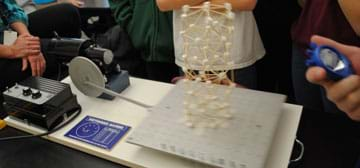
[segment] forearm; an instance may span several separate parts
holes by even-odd
[[[37,9],[41,9],[55,5],[57,5],[63,2],[65,0],[53,0],[53,1],[48,3],[42,4],[38,4],[36,5]]]
[[[27,27],[24,23],[20,22],[15,22],[11,24],[11,28],[15,30],[15,31],[19,33],[19,35],[26,34],[30,34]]]
[[[360,1],[358,0],[338,0],[340,6],[342,10],[348,21],[354,30],[357,34],[359,37],[360,35]]]
[[[191,6],[200,4],[206,1],[204,0],[157,0],[157,4],[160,10],[163,11],[167,11],[180,9],[181,7],[185,5],[189,5]]]
[[[37,10],[49,7],[55,5],[60,4],[56,2],[52,3],[45,4],[37,5],[36,4],[36,8],[39,9]]]
[[[10,58],[14,57],[13,51],[12,50],[10,46],[6,45],[1,45],[0,43],[0,58]]]
[[[210,3],[220,4],[229,3],[231,4],[233,9],[236,10],[246,11],[250,11],[254,9],[256,5],[257,1],[258,0],[209,0],[212,2]]]

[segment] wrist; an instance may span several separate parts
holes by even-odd
[[[20,35],[25,35],[32,36],[29,32],[25,31],[23,32],[18,32],[20,37]]]
[[[9,46],[7,46],[7,55],[8,57],[6,58],[13,59],[18,57],[15,46],[11,45]]]
[[[15,53],[12,49],[11,46],[7,45],[1,45],[0,43],[0,58],[11,59],[13,59],[15,57]]]

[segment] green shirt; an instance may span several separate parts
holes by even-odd
[[[158,8],[155,0],[109,0],[111,10],[117,23],[126,30],[130,37],[135,48],[139,50],[143,59],[148,62],[174,62],[175,60],[173,42],[172,16],[172,12],[161,12]]]

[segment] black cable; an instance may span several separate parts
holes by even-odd
[[[45,133],[34,135],[15,136],[11,137],[0,138],[0,141],[4,141],[15,140],[31,138],[38,137],[46,136],[55,132],[64,127],[74,120],[74,119],[78,117],[82,110],[81,106],[68,110],[71,111],[78,111],[77,113],[68,120],[62,124],[49,131]]]

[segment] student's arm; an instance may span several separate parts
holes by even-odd
[[[157,4],[160,10],[163,11],[167,11],[179,9],[184,5],[191,5],[189,6],[197,5],[203,2],[205,2],[205,0],[157,0]]]
[[[358,0],[338,0],[340,6],[347,19],[354,30],[357,34],[359,37],[360,35],[360,1]]]
[[[19,35],[27,34],[30,35],[30,34],[26,25],[22,22],[15,22],[10,25],[12,29],[19,33]]]
[[[54,0],[54,2],[49,2],[51,3],[37,5],[37,8],[40,9],[55,5],[62,3],[69,3],[75,6],[76,7],[80,8],[81,7],[85,4],[84,3],[82,0]]]
[[[81,0],[59,0],[56,2],[63,3],[69,3],[77,7],[82,7],[84,4],[85,3]]]
[[[8,59],[17,58],[13,53],[13,52],[10,47],[11,46],[3,45],[0,44],[0,58],[4,58]]]
[[[220,4],[228,3],[232,4],[232,7],[234,10],[249,11],[253,10],[255,8],[257,1],[258,0],[210,0],[211,3]]]
[[[27,16],[22,8],[18,6],[15,0],[8,0],[7,2],[3,2],[5,6],[8,11],[7,20],[9,24],[16,22],[22,22],[27,25],[28,24],[28,20]]]
[[[39,38],[31,36],[27,28],[28,20],[27,16],[22,9],[18,6],[14,0],[10,0],[6,3],[4,3],[8,12],[6,19],[12,29],[13,29],[20,34],[19,35],[15,42],[12,46],[12,51],[14,52],[7,56],[21,57],[26,56],[33,54],[39,54],[40,46],[40,42]]]

